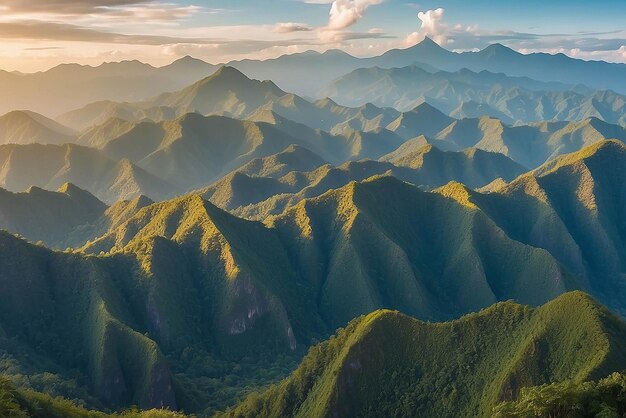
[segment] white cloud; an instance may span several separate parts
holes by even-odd
[[[283,33],[302,32],[311,31],[313,30],[312,26],[304,23],[288,22],[279,22],[274,26],[273,31],[277,33]]]
[[[343,30],[354,24],[363,17],[363,15],[370,6],[381,4],[384,0],[335,0],[332,3],[329,15],[330,15],[327,28],[330,30]]]
[[[421,26],[419,30],[408,35],[405,39],[404,43],[408,46],[413,45],[423,40],[427,36],[429,37],[442,46],[448,42],[448,36],[449,26],[444,21],[444,17],[445,9],[441,8],[424,11],[420,11],[417,16],[421,22]]]

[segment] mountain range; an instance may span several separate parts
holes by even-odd
[[[113,203],[119,200],[131,199],[143,194],[159,200],[176,195],[180,190],[167,182],[151,174],[124,158],[113,159],[99,150],[68,143],[63,145],[45,145],[35,143],[26,145],[0,145],[0,187],[17,192],[24,191],[33,186],[55,191],[66,183],[71,183],[89,191],[100,199],[108,203]]]
[[[521,54],[499,44],[493,44],[480,51],[458,53],[446,50],[428,38],[411,48],[391,50],[379,56],[370,58],[357,58],[337,49],[321,53],[310,51],[262,61],[250,60],[234,61],[226,64],[239,69],[252,78],[273,81],[282,88],[311,98],[321,89],[336,79],[357,69],[374,67],[389,68],[418,65],[427,70],[457,71],[465,68],[477,72],[485,70],[494,73],[503,73],[515,77],[527,77],[544,82],[560,82],[570,86],[585,85],[597,90],[612,90],[626,95],[626,85],[623,80],[626,73],[626,65],[594,61],[577,60],[561,54],[553,55],[542,53]],[[166,91],[173,91],[212,74],[219,67],[190,57],[184,57],[166,66],[158,68],[136,61],[125,61],[117,63],[106,63],[96,67],[64,64],[43,72],[28,74],[0,71],[0,87],[6,94],[6,99],[0,103],[0,114],[18,108],[23,108],[53,116],[98,101],[138,101],[146,99]]]
[[[80,251],[54,252],[25,242],[6,233],[1,234],[3,289],[0,312],[1,340],[6,375],[32,375],[31,388],[57,394],[50,379],[65,388],[63,394],[97,408],[135,403],[146,408],[163,405],[190,410],[214,411],[231,404],[251,386],[265,385],[286,376],[306,348],[356,317],[383,308],[393,308],[427,321],[448,320],[510,298],[536,306],[576,288],[589,292],[617,312],[624,313],[622,212],[625,191],[618,179],[626,167],[626,147],[619,141],[604,141],[570,155],[563,156],[488,193],[475,192],[455,182],[429,193],[389,176],[355,182],[299,202],[263,223],[241,220],[194,194],[155,204],[141,199],[112,208],[94,224],[101,226]],[[561,379],[595,377],[620,369],[582,359],[563,364],[595,367],[535,375],[522,385],[532,385]],[[473,398],[458,404],[459,413],[495,405],[495,398],[488,402]],[[270,164],[254,160],[247,169],[251,174]],[[204,376],[231,375],[230,383],[218,383]],[[273,161],[288,161],[292,148]],[[58,194],[79,194],[70,185]],[[92,198],[98,214],[105,208]],[[441,410],[436,402],[424,411]],[[504,321],[527,330],[517,320]],[[267,353],[275,353],[274,361],[266,362]],[[35,359],[25,356],[29,352],[39,353]],[[43,372],[54,375],[42,380]],[[46,199],[67,197],[44,195]],[[558,347],[572,347],[570,341]]]
[[[18,108],[23,108],[51,116],[55,116],[62,112],[96,101],[105,100],[121,101],[140,100],[167,91],[177,90],[214,72],[217,67],[200,60],[189,57],[184,57],[162,67],[154,67],[136,60],[105,63],[96,67],[74,64],[63,64],[42,72],[25,74],[0,71],[0,90],[4,93],[0,103],[0,114]]]
[[[554,83],[542,83],[525,78],[514,77],[482,71],[478,73],[465,69],[453,73],[441,71],[432,74],[416,66],[400,68],[382,69],[377,67],[358,69],[338,79],[318,94],[322,97],[328,97],[342,104],[349,105],[370,102],[378,106],[392,107],[402,111],[408,110],[426,101],[448,114],[459,117],[477,117],[486,115],[498,118],[509,124],[553,120],[560,121],[565,120],[574,121],[591,117],[599,118],[610,123],[626,125],[625,97],[612,91],[592,91],[580,87],[573,89]]]
[[[416,46],[361,59],[341,51],[305,52],[263,61],[244,60],[216,66],[188,57],[158,68],[134,60],[90,67],[70,64],[33,74],[0,72],[0,254],[0,417],[173,418],[196,417],[285,417],[404,416],[449,417],[620,416],[626,414],[626,187],[623,180],[626,170],[626,65],[576,60],[557,54],[521,54],[497,44],[476,52],[450,52],[427,38]]]

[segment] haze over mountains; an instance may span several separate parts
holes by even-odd
[[[484,71],[476,73],[466,69],[451,73],[442,71],[431,73],[415,66],[401,68],[383,69],[376,67],[357,70],[338,79],[320,92],[320,96],[329,97],[342,104],[351,105],[366,102],[407,111],[426,100],[451,116],[472,117],[487,115],[502,119],[506,123],[526,123],[547,120],[578,120],[590,117],[597,117],[611,123],[625,125],[625,97],[612,91],[595,91],[579,86],[571,90],[569,86],[552,83],[542,83],[526,78],[509,77]]]
[[[582,85],[599,90],[613,90],[618,93],[626,94],[626,85],[623,80],[626,73],[626,65],[573,59],[561,54],[552,55],[540,53],[524,55],[499,44],[491,45],[478,52],[457,53],[446,50],[428,38],[411,48],[391,50],[374,58],[357,58],[339,50],[332,50],[322,54],[311,51],[263,61],[246,60],[227,63],[254,79],[271,80],[283,89],[307,96],[315,96],[318,91],[336,79],[357,69],[374,67],[395,68],[417,65],[432,69],[455,72],[465,68],[475,72],[486,71],[494,73],[503,73],[513,77],[528,77],[555,86],[557,81],[571,86]],[[51,116],[97,101],[136,101],[149,98],[165,91],[174,91],[214,73],[218,67],[190,57],[185,57],[159,69],[136,61],[126,61],[118,63],[107,63],[97,67],[70,65],[61,65],[47,71],[31,74],[0,73],[0,87],[11,100],[5,99],[0,106],[0,114],[21,107]],[[604,77],[596,77],[601,72]]]
[[[0,101],[0,297],[0,416],[175,416],[183,415],[248,417],[453,416],[531,416],[511,412],[532,409],[553,416],[570,411],[626,411],[622,370],[626,370],[626,118],[626,66],[543,54],[522,55],[497,43],[477,52],[452,53],[427,38],[417,46],[360,59],[341,51],[307,52],[264,61],[245,60],[217,66],[187,57],[159,69],[134,60],[91,67],[68,64],[37,74],[0,73],[0,88],[8,92]],[[142,409],[167,408],[172,411],[115,413],[136,405]],[[575,387],[589,402],[567,392]],[[548,393],[550,402],[536,400]]]

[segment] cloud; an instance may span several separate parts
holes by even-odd
[[[94,26],[110,26],[118,24],[126,25],[130,22],[140,25],[159,24],[169,24],[186,20],[199,13],[217,13],[226,11],[226,9],[213,9],[192,5],[182,5],[167,1],[149,0],[50,0],[46,1],[36,0],[5,0],[1,8],[0,21],[14,21],[36,19],[41,21],[62,23],[71,17],[73,24],[94,24]]]
[[[102,31],[70,24],[47,22],[34,20],[30,21],[8,22],[0,22],[0,38],[5,39],[37,40],[52,41],[68,41],[91,42],[143,45],[161,45],[186,42],[197,43],[210,43],[216,41],[208,39],[196,39],[154,35],[131,35]]]
[[[106,12],[110,8],[135,5],[141,4],[152,3],[154,0],[48,0],[44,1],[38,0],[4,0],[3,5],[5,9],[11,12],[26,13],[43,13],[66,14],[89,14]]]
[[[384,0],[335,0],[332,3],[329,15],[330,15],[327,28],[330,30],[343,30],[354,24],[363,17],[363,15],[370,6],[381,4]]]
[[[445,9],[441,8],[431,10],[421,11],[416,15],[421,22],[421,26],[419,30],[408,35],[405,39],[404,43],[406,46],[410,46],[422,41],[427,36],[429,37],[439,44],[442,45],[446,44],[448,40],[447,36],[449,29],[448,25],[444,21],[444,17]]]
[[[309,25],[304,23],[286,22],[281,22],[274,25],[273,31],[277,33],[284,33],[301,32],[312,31],[313,27]]]

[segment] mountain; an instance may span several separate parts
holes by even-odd
[[[90,192],[103,201],[111,203],[121,199],[128,199],[144,194],[159,200],[175,195],[179,190],[174,186],[146,172],[126,159],[114,160],[97,150],[72,144],[58,145],[43,145],[39,144],[17,145],[0,145],[0,186],[12,191],[22,191],[35,186],[55,191],[65,183],[71,183]]]
[[[70,232],[94,223],[103,215],[107,207],[95,197],[71,184],[67,183],[56,192],[48,191],[32,186],[27,192],[19,193],[12,193],[0,188],[0,228],[19,234],[33,241],[43,241],[46,245],[60,247],[78,246],[85,242],[84,240],[73,240]]]
[[[469,201],[483,211],[510,237],[522,243],[546,249],[569,271],[584,277],[597,296],[618,312],[624,312],[621,307],[622,277],[624,268],[623,251],[624,245],[622,211],[623,185],[614,181],[626,167],[626,146],[618,141],[601,141],[578,152],[560,157],[546,164],[535,171],[524,175],[490,193],[482,194],[475,192],[469,194]]]
[[[601,139],[623,139],[624,127],[606,123],[594,116],[568,123],[551,121],[511,126],[498,119],[484,117],[456,120],[423,101],[409,111],[401,112],[368,104],[358,107],[343,107],[328,98],[312,103],[292,94],[285,93],[272,83],[252,80],[233,68],[223,67],[217,73],[181,91],[163,95],[149,102],[120,104],[122,109],[130,108],[120,117],[129,123],[118,118],[103,122],[98,103],[64,116],[61,120],[73,119],[82,121],[82,125],[90,125],[89,118],[94,117],[103,124],[85,131],[78,141],[107,149],[116,141],[140,143],[146,147],[143,151],[138,148],[130,153],[113,151],[114,158],[125,157],[154,173],[149,167],[138,163],[139,159],[156,150],[156,142],[164,142],[164,136],[173,135],[181,121],[195,119],[184,115],[172,120],[170,116],[195,108],[202,113],[228,113],[231,117],[269,124],[291,137],[290,143],[304,146],[331,163],[338,164],[352,159],[365,158],[376,159],[400,146],[403,141],[424,135],[439,148],[458,151],[471,147],[503,153],[522,165],[532,168],[559,154],[574,151]],[[200,187],[215,179],[205,175],[208,180],[188,182],[194,187]],[[273,152],[251,157],[262,157],[280,151],[274,147]],[[221,176],[227,172],[216,172],[211,176]],[[165,135],[164,130],[167,125],[171,131]],[[176,183],[171,177],[165,177],[169,182]],[[617,95],[605,93],[606,98]],[[238,167],[229,166],[228,172]],[[153,118],[146,116],[154,111]],[[122,134],[115,139],[116,132]],[[591,111],[584,114],[597,114]]]
[[[523,77],[514,77],[483,71],[476,73],[464,68],[456,72],[439,71],[434,74],[415,66],[384,69],[376,67],[359,69],[339,78],[319,93],[319,97],[328,97],[345,105],[357,105],[368,101],[378,106],[393,107],[401,111],[407,110],[426,100],[446,113],[456,117],[477,117],[485,115],[499,118],[508,123],[527,123],[548,120],[564,120],[573,121],[593,116],[615,124],[625,124],[625,96],[609,91],[572,91],[569,86],[556,83],[539,82]]]
[[[286,376],[309,347],[358,316],[386,307],[429,321],[450,320],[510,298],[535,307],[571,290],[585,290],[620,314],[624,312],[623,208],[626,191],[619,179],[626,168],[626,146],[617,141],[603,141],[571,155],[564,156],[489,193],[476,192],[454,182],[428,193],[388,175],[353,183],[304,200],[262,223],[239,219],[194,194],[154,204],[142,198],[119,204],[106,211],[108,230],[78,251],[60,253],[27,243],[11,235],[1,233],[0,282],[0,351],[10,379],[26,376],[33,389],[81,400],[92,408],[121,408],[134,403],[146,408],[163,405],[208,413],[231,405],[251,388],[278,382]],[[575,294],[535,311],[507,303],[491,310],[500,325],[488,321],[464,326],[466,319],[451,323],[431,325],[393,314],[412,326],[395,331],[383,320],[383,343],[373,345],[406,352],[398,368],[382,360],[366,363],[399,373],[392,379],[374,380],[399,383],[398,389],[386,383],[389,393],[403,394],[405,389],[426,390],[420,397],[439,393],[432,388],[453,388],[448,376],[459,376],[459,386],[477,389],[458,391],[454,403],[443,396],[419,405],[426,412],[455,407],[453,415],[475,415],[518,391],[519,387],[569,379],[597,378],[622,368],[621,326],[586,297]],[[347,408],[368,404],[345,395]],[[420,374],[405,364],[418,360]],[[426,330],[413,340],[414,326]],[[386,405],[366,392],[373,405]],[[466,374],[460,374],[458,364],[471,367]],[[343,387],[322,383],[314,389]],[[347,341],[362,341],[360,332]],[[360,352],[350,344],[347,353]],[[575,300],[568,308],[560,303]],[[397,356],[381,354],[390,361]]]
[[[81,406],[77,402],[59,397],[53,397],[48,394],[33,390],[15,387],[8,378],[0,375],[0,413],[4,416],[18,418],[60,417],[67,418],[148,418],[152,417],[167,418],[183,418],[184,414],[161,409],[154,409],[142,411],[129,410],[119,413],[109,414],[94,410],[89,410]]]
[[[54,121],[34,112],[26,111],[12,111],[0,117],[0,144],[28,144],[32,143],[55,144],[59,144],[75,142],[77,134],[76,132]]]
[[[315,417],[352,416],[491,416],[493,408],[498,402],[518,398],[521,388],[571,379],[577,382],[606,375],[621,369],[626,365],[625,324],[584,293],[574,292],[562,296],[536,309],[510,302],[500,303],[482,311],[451,322],[434,324],[422,322],[394,311],[377,311],[354,320],[331,339],[312,348],[299,367],[288,379],[260,393],[254,393],[235,408],[219,416],[240,417],[300,416]],[[578,312],[578,319],[574,321],[568,312]]]
[[[101,408],[133,403],[145,408],[166,406],[176,408],[172,374],[165,358],[158,346],[146,336],[128,326],[137,320],[130,301],[119,294],[131,297],[128,286],[140,286],[139,282],[134,282],[127,263],[120,259],[115,263],[100,259],[91,259],[77,254],[53,252],[45,248],[28,244],[6,233],[0,232],[0,245],[3,253],[0,280],[4,290],[0,298],[0,321],[3,333],[0,345],[4,364],[12,364],[10,374],[32,374],[32,384],[44,386],[46,392],[55,393],[54,384],[64,385],[65,396],[89,401],[93,399],[93,406]],[[44,372],[48,373],[47,382],[41,377]]]
[[[431,179],[429,182],[421,182],[416,185],[430,185],[436,187],[443,185],[453,180],[474,188],[482,186],[498,178],[510,181],[527,171],[524,167],[516,163],[502,154],[487,152],[473,147],[461,152],[450,152],[442,151],[429,144],[414,150],[410,140],[397,150],[390,154],[382,157],[380,161],[388,161],[399,167],[407,167],[413,169],[418,169]]]
[[[487,71],[493,73],[504,73],[511,77],[525,77],[544,82],[571,85],[586,85],[598,90],[612,90],[626,95],[626,85],[625,81],[626,65],[601,61],[588,61],[571,58],[561,54],[534,53],[522,54],[500,44],[493,44],[480,51],[456,53],[443,48],[429,38],[425,38],[422,42],[406,49],[392,49],[379,56],[359,59],[338,51],[329,51],[325,54],[319,54],[311,51],[297,54],[287,55],[272,60],[235,62],[229,64],[243,71],[251,77],[263,79],[270,78],[280,86],[288,90],[311,97],[322,88],[338,78],[352,71],[362,68],[379,67],[383,69],[405,67],[415,65],[429,71],[432,67],[449,72],[455,72],[465,68],[475,72]],[[418,63],[428,63],[427,68]],[[596,74],[606,75],[599,79]]]
[[[166,91],[174,91],[203,78],[215,71],[217,67],[189,57],[185,57],[163,67],[158,68],[138,61],[128,61],[104,63],[96,67],[74,64],[63,64],[43,72],[19,74],[0,73],[0,90],[4,93],[0,101],[0,114],[15,109],[27,109],[52,116],[80,107],[92,102],[105,100],[116,101],[136,101],[146,99]]]
[[[424,135],[428,137],[434,137],[439,132],[450,125],[455,120],[447,116],[437,109],[427,103],[422,103],[410,111],[404,112],[386,127],[403,138],[408,139],[416,137],[419,135]]]
[[[319,196],[332,189],[340,188],[354,181],[361,181],[377,175],[391,175],[426,189],[433,189],[454,180],[462,182],[472,187],[483,186],[499,178],[510,181],[527,170],[501,154],[491,153],[473,149],[462,152],[443,152],[430,145],[422,145],[413,150],[411,146],[412,141],[408,141],[396,151],[387,156],[383,156],[380,161],[364,160],[347,162],[336,167],[329,164],[320,166],[310,171],[285,170],[278,176],[272,172],[261,177],[246,166],[229,174],[212,185],[197,191],[206,199],[218,206],[245,218],[264,220],[267,216],[280,214],[287,208],[296,204],[303,199]],[[263,160],[283,158],[284,152]]]
[[[255,60],[249,60],[233,61],[228,64],[257,79],[271,79],[284,89],[290,91],[294,91],[307,96],[312,96],[329,81],[360,66],[361,60],[342,51],[334,49],[321,53],[313,51],[282,56],[278,58],[261,61]],[[316,76],[313,76],[312,69],[315,69]],[[306,74],[310,76],[302,76]]]
[[[307,148],[323,159],[335,163],[358,158],[377,158],[395,149],[403,142],[401,138],[386,129],[369,132],[352,132],[348,135],[332,135],[285,119],[273,114],[271,116],[275,124],[264,122],[243,121],[222,116],[202,116],[196,113],[190,113],[174,120],[159,122],[145,122],[139,123],[122,135],[107,142],[101,151],[115,160],[128,159],[138,166],[185,190],[205,186],[257,158],[262,158],[281,152],[290,145]]]
[[[82,132],[88,133],[107,123],[110,119],[119,119],[132,122],[151,121],[158,121],[168,119],[174,119],[176,115],[175,109],[162,107],[144,108],[136,103],[104,101],[90,103],[79,109],[71,110],[58,116],[56,120],[64,124]]]
[[[370,67],[391,68],[415,65],[431,72],[435,68],[451,72],[467,68],[477,73],[484,70],[494,73],[503,73],[515,77],[527,77],[544,82],[560,82],[569,85],[587,85],[600,90],[612,90],[626,95],[625,73],[626,65],[596,61],[577,60],[561,54],[552,55],[543,53],[521,54],[498,44],[491,45],[478,52],[455,53],[440,47],[427,37],[423,42],[409,48],[391,50],[377,57],[357,58],[338,50],[330,50],[322,54],[310,51],[262,61],[248,60],[236,61],[226,64],[238,69],[253,78],[264,80],[270,79],[283,89],[310,97],[334,80],[357,69]],[[26,109],[54,116],[96,101],[142,101],[166,91],[176,91],[215,72],[219,67],[186,56],[169,65],[158,68],[135,61],[105,63],[97,67],[83,66],[76,64],[64,64],[43,72],[28,74],[16,74],[0,71],[0,87],[5,94],[4,100],[0,102],[0,112],[6,112],[17,108]],[[600,79],[596,74],[604,74]]]
[[[392,109],[379,109],[369,105],[352,108],[338,105],[330,100],[322,100],[310,102],[295,94],[287,93],[280,89],[272,81],[260,81],[249,78],[235,68],[224,66],[215,73],[179,91],[163,94],[146,101],[117,103],[108,101],[92,103],[81,108],[70,111],[58,117],[58,121],[79,130],[85,131],[104,124],[111,118],[127,120],[133,122],[152,121],[157,122],[180,117],[191,112],[206,115],[223,115],[239,119],[247,119],[273,123],[276,116],[300,124],[334,133],[346,133],[344,127],[337,132],[334,131],[335,126],[350,121],[350,132],[355,131],[373,130],[382,127],[380,120],[390,120],[398,116],[399,112]]]
[[[93,126],[84,130],[79,136],[75,143],[89,147],[96,148],[102,148],[110,141],[128,132],[134,127],[136,123],[127,120],[119,117],[111,117],[101,124]]]
[[[262,105],[287,94],[270,81],[251,80],[239,71],[231,67],[223,66],[212,75],[197,82],[177,92],[163,94],[148,102],[148,107],[164,107],[175,108],[179,116],[192,112],[204,114],[225,114],[237,117],[248,115]]]
[[[548,160],[562,154],[573,152],[600,141],[611,139],[626,140],[626,129],[620,126],[612,125],[595,118],[591,118],[572,122],[543,122],[529,125],[509,126],[496,119],[485,117],[477,119],[465,119],[456,121],[437,134],[431,142],[442,149],[459,150],[469,147],[474,147],[487,151],[502,153],[524,166],[534,168]]]
[[[267,157],[254,159],[236,171],[250,176],[271,177],[281,177],[290,172],[295,171],[310,171],[327,163],[322,158],[305,148],[295,145],[291,145],[279,153]]]

